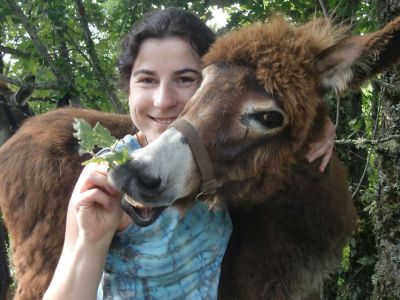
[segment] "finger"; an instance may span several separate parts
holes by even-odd
[[[76,187],[76,191],[81,192],[94,188],[98,188],[102,189],[107,193],[111,195],[115,196],[119,194],[112,186],[108,181],[107,176],[107,172],[108,168],[106,165],[92,164],[84,168],[80,177],[78,180]]]
[[[323,129],[324,135],[330,138],[335,139],[336,137],[336,129],[335,125],[334,125],[329,117],[326,117],[325,122]]]
[[[118,193],[109,183],[106,176],[97,173],[93,173],[89,176],[85,178],[84,178],[77,188],[77,192],[81,193],[91,189],[100,189],[112,196],[114,196],[118,195]]]
[[[99,173],[105,175],[107,175],[108,174],[109,166],[107,163],[92,163],[87,165],[89,166],[95,170]]]
[[[333,148],[332,144],[327,142],[323,143],[318,143],[312,144],[311,148],[308,153],[306,157],[308,161],[308,162],[312,162],[318,158],[321,157],[331,149]]]
[[[97,204],[98,205],[109,211],[111,211],[116,207],[116,203],[118,202],[116,197],[112,197],[102,191],[98,189],[91,189],[79,194],[78,200],[77,198],[76,202],[77,208],[88,208],[92,207]]]
[[[333,151],[333,147],[331,147],[325,155],[324,155],[321,163],[319,169],[321,173],[324,172],[326,167],[330,161],[332,156]]]

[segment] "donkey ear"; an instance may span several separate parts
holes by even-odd
[[[340,41],[331,47],[324,50],[315,58],[315,66],[317,71],[320,75],[320,83],[323,90],[332,90],[338,93],[348,88],[358,87],[361,83],[375,75],[387,69],[400,61],[400,17],[398,17],[379,31],[361,36],[356,36],[347,38]]]
[[[28,75],[23,81],[24,85],[17,92],[14,97],[15,105],[19,106],[23,106],[26,105],[34,90],[35,79],[35,75]]]

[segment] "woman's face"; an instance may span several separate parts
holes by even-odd
[[[130,114],[133,122],[147,139],[150,142],[157,138],[177,117],[183,109],[186,103],[196,91],[200,84],[201,80],[201,71],[200,58],[187,41],[177,37],[170,37],[161,39],[150,38],[143,41],[141,45],[136,59],[134,63],[130,80],[129,102],[130,110]]]

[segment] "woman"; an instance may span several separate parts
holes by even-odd
[[[221,261],[231,232],[230,218],[225,208],[215,212],[209,210],[199,201],[182,215],[173,207],[165,209],[156,222],[146,227],[135,226],[119,205],[121,195],[107,182],[107,165],[91,164],[84,168],[71,196],[67,218],[66,234],[62,254],[52,281],[45,295],[45,299],[151,299],[216,299]],[[210,29],[193,14],[179,9],[169,8],[146,16],[129,34],[124,41],[119,67],[123,84],[129,95],[130,114],[133,122],[139,130],[135,136],[126,136],[124,145],[132,151],[151,142],[159,136],[178,115],[201,83],[201,70],[200,59],[216,38]],[[324,169],[330,158],[335,131],[329,120],[324,130],[324,139],[312,146],[308,157],[310,161],[324,154],[320,170]]]

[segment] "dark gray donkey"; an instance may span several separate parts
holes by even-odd
[[[24,79],[24,85],[16,91],[12,91],[5,85],[0,83],[0,146],[13,135],[25,119],[33,115],[32,111],[29,107],[27,103],[33,92],[34,88],[34,84],[35,78],[33,75],[30,75]]]

